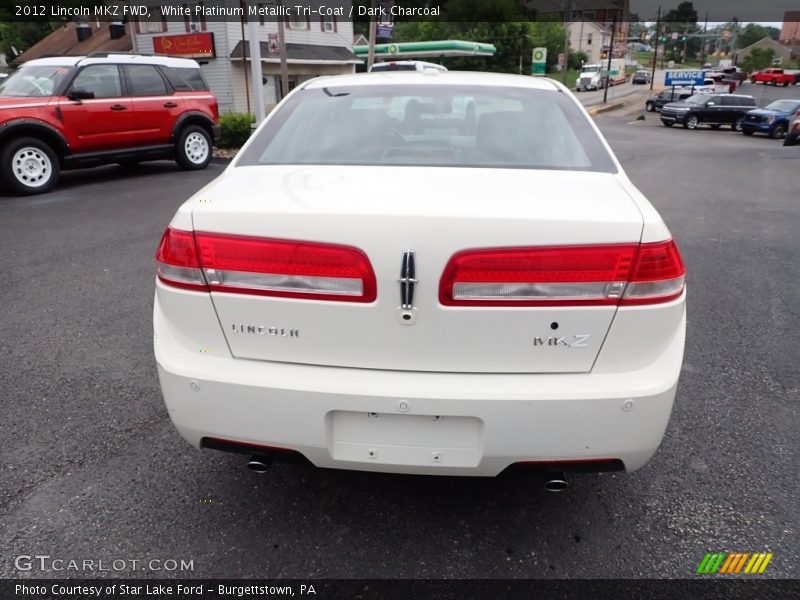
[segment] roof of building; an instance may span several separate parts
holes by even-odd
[[[347,47],[291,43],[286,43],[287,62],[291,63],[324,64],[361,64],[363,61],[357,57]],[[236,60],[243,59],[243,47],[245,58],[249,59],[249,44],[239,41],[231,53],[230,58]],[[279,55],[269,52],[268,42],[260,41],[260,48],[262,61],[269,62],[279,62]]]
[[[15,65],[46,56],[87,55],[96,52],[128,52],[133,48],[130,34],[126,31],[124,35],[117,39],[111,39],[108,24],[104,22],[99,28],[95,25],[91,25],[93,35],[82,42],[78,40],[75,22],[68,22],[38,42],[22,54],[13,60],[11,64]]]
[[[791,48],[784,45],[776,41],[769,36],[765,36],[765,37],[757,41],[750,45],[745,47],[738,50],[739,53],[756,47],[760,47],[769,46],[787,52],[791,52]]]

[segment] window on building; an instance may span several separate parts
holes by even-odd
[[[130,91],[132,96],[162,96],[167,94],[167,88],[164,80],[154,65],[131,65],[126,67],[131,90]]]
[[[326,32],[337,32],[337,24],[335,16],[330,16],[328,17],[320,17],[321,25],[321,31]]]
[[[162,16],[161,20],[147,20],[136,18],[136,29],[138,33],[162,33],[167,31],[167,23],[166,18]]]
[[[184,20],[185,30],[187,33],[191,32],[206,31],[207,27],[205,15],[203,14],[204,2],[199,2],[195,5],[183,4],[184,10]],[[200,11],[198,15],[198,10]]]
[[[287,24],[290,29],[310,29],[310,21],[304,16],[293,14],[289,17]]]
[[[591,45],[592,43],[592,33],[588,33],[587,36],[587,45]]]

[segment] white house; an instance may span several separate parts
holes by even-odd
[[[607,52],[611,39],[611,31],[601,26],[596,22],[585,20],[578,20],[570,23],[568,27],[569,39],[569,44],[572,51],[579,52],[585,52],[588,57],[588,63],[599,63],[604,57],[602,52]]]
[[[134,52],[167,54],[195,58],[201,65],[201,69],[212,90],[216,94],[221,112],[255,112],[249,86],[250,73],[247,17],[219,18],[198,16],[194,7],[203,3],[196,0],[189,0],[185,3],[175,2],[175,6],[182,6],[188,14],[184,16],[171,16],[153,20],[137,20],[132,24],[135,42]],[[301,82],[317,76],[352,73],[362,61],[353,54],[353,22],[333,17],[302,17],[294,15],[284,20],[289,80],[289,91]],[[269,110],[281,99],[280,62],[278,47],[278,27],[275,17],[256,17],[261,50],[264,85],[265,108]]]

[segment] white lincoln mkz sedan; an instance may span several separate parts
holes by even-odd
[[[175,427],[193,446],[245,453],[256,470],[265,470],[274,457],[302,458],[319,467],[417,474],[494,476],[513,465],[527,465],[551,474],[550,489],[562,487],[564,470],[638,470],[655,454],[669,420],[681,368],[685,333],[685,269],[679,252],[660,216],[627,176],[588,114],[565,87],[549,79],[496,74],[427,71],[353,75],[313,79],[292,92],[269,116],[222,175],[180,206],[158,247],[153,343],[165,402]]]

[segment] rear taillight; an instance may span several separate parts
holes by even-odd
[[[644,244],[640,246],[635,267],[630,281],[627,285],[622,300],[622,304],[649,304],[670,301],[680,296],[684,290],[685,282],[685,268],[677,247],[672,239],[664,242]]]
[[[184,265],[187,269],[199,264],[205,290],[256,295],[354,302],[373,302],[376,296],[375,276],[368,259],[362,251],[347,246],[199,232],[189,233],[168,229],[164,237],[169,240],[172,236],[194,238],[195,262]],[[159,262],[159,276],[165,283],[174,284],[175,280],[162,273],[161,246],[157,258]],[[177,287],[186,287],[183,281],[178,280]]]
[[[172,286],[190,290],[209,291],[202,273],[192,232],[177,230],[169,228],[163,233],[156,255],[158,278],[164,283]]]
[[[683,291],[685,270],[676,246],[670,239],[662,243],[492,249],[463,251],[452,257],[444,271],[439,290],[440,303],[450,306],[552,306],[642,304],[668,301],[679,296]]]

